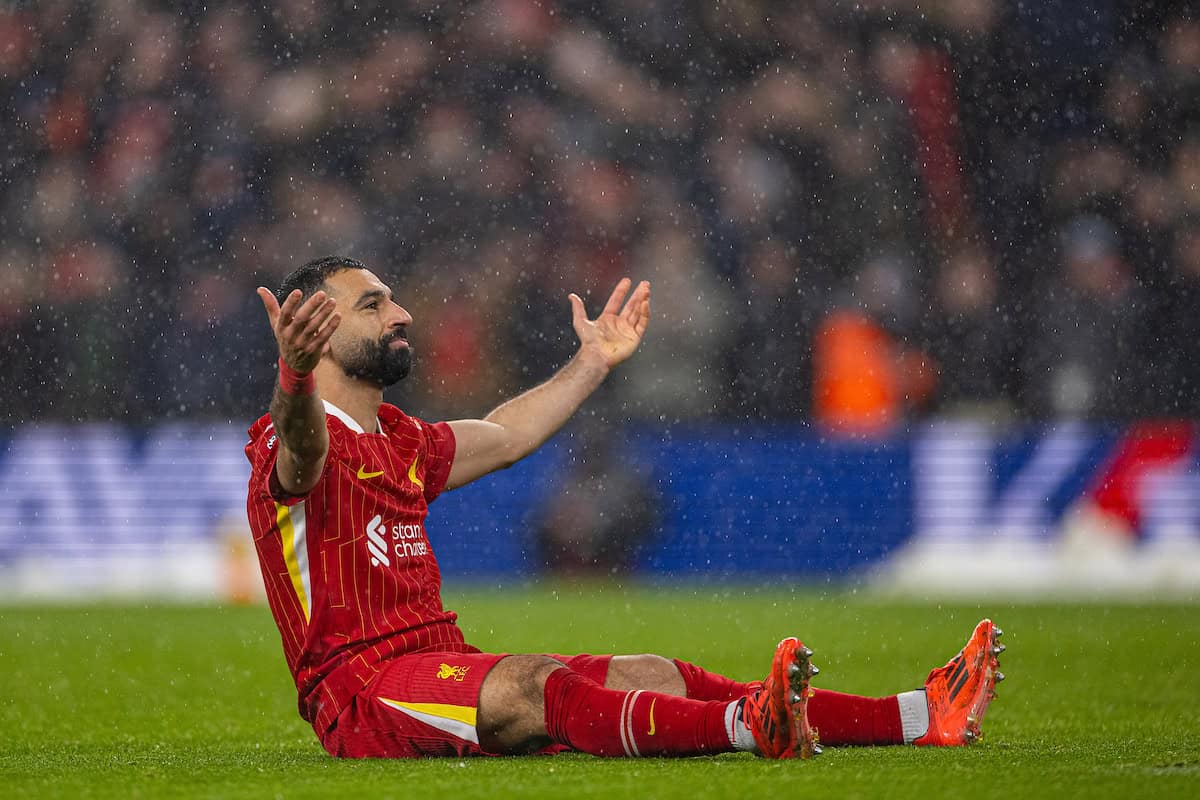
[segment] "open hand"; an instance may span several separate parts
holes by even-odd
[[[626,301],[632,282],[629,278],[623,278],[616,286],[599,316],[594,320],[588,320],[582,299],[572,292],[569,296],[573,313],[573,327],[580,340],[581,349],[592,349],[602,355],[610,368],[627,359],[637,348],[645,332],[649,320],[650,308],[650,286],[648,281],[641,281]]]
[[[318,291],[301,304],[303,293],[299,290],[294,290],[280,307],[272,291],[260,286],[256,291],[262,301],[279,346],[280,356],[289,367],[298,373],[307,374],[313,370],[329,347],[329,341],[341,318],[335,309],[337,303],[323,291]]]

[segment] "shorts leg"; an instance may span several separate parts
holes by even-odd
[[[331,755],[350,758],[410,758],[430,756],[468,756],[485,754],[479,745],[476,723],[480,687],[487,674],[503,654],[434,652],[404,656],[390,660],[378,675],[339,716],[336,724],[322,739],[322,744]]]

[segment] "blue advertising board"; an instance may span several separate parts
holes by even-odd
[[[1075,577],[1190,592],[1200,586],[1200,476],[1193,448],[1125,472],[1137,514],[1124,531],[1094,490],[1128,436],[1124,431],[1074,424],[1001,432],[979,424],[941,421],[886,440],[829,439],[805,425],[694,425],[632,429],[602,445],[567,431],[525,462],[441,497],[432,507],[427,530],[446,578],[535,577],[555,562],[555,548],[584,548],[571,568],[588,565],[589,534],[617,541],[629,558],[606,556],[617,567],[657,578],[752,581],[764,576],[794,576],[809,581],[871,581],[916,586],[1060,588]],[[180,424],[135,431],[109,425],[29,426],[10,431],[0,442],[0,590],[6,596],[92,596],[116,592],[220,597],[235,558],[252,560],[244,507],[248,469],[242,451],[246,435],[240,426]],[[1098,519],[1107,558],[1106,571],[1079,572],[1080,553],[1063,547],[1084,529],[1085,552],[1093,552],[1086,529]],[[1145,566],[1149,551],[1157,552],[1172,568]],[[647,513],[629,514],[635,504]]]

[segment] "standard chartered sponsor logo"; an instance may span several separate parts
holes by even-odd
[[[398,559],[423,556],[429,554],[429,547],[422,524],[393,524],[390,528],[384,523],[381,515],[377,515],[369,521],[366,530],[368,551],[371,555],[373,566],[391,566],[391,553]],[[392,541],[389,553],[389,534]]]
[[[382,524],[382,515],[377,515],[371,519],[366,528],[367,541],[367,548],[372,557],[372,566],[390,566],[390,561],[388,557],[385,537],[387,528]]]

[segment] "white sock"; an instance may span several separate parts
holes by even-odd
[[[929,713],[925,690],[917,690],[901,693],[897,695],[903,735],[905,744],[910,744],[928,731],[929,723]]]
[[[754,739],[753,734],[743,719],[743,708],[747,699],[743,698],[732,702],[728,705],[725,714],[725,726],[730,736],[731,745],[735,751],[757,752],[757,746]]]

